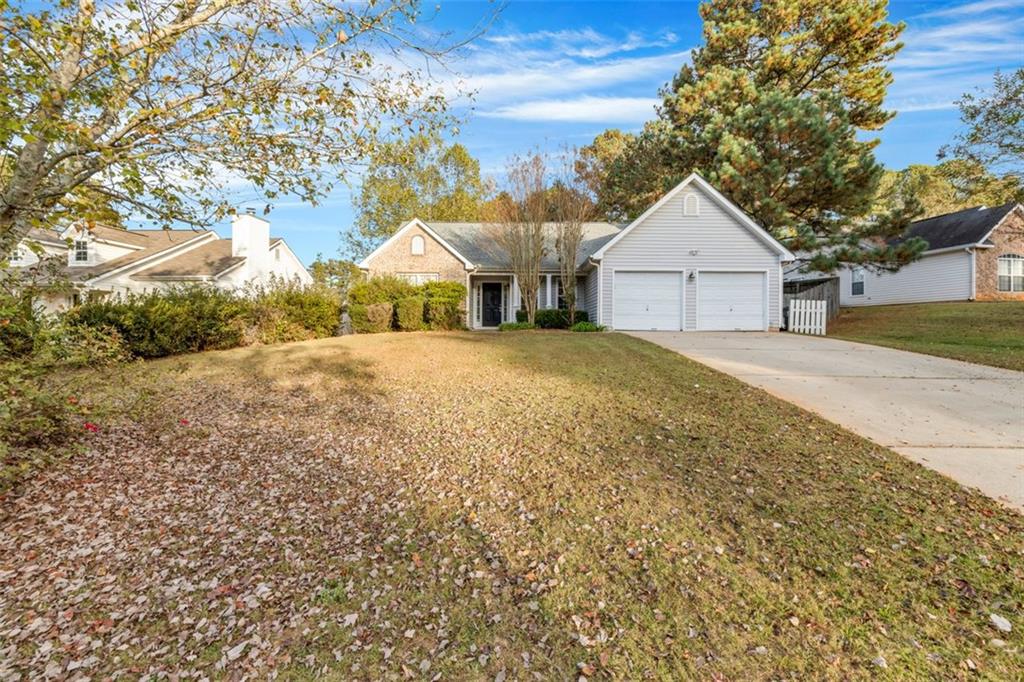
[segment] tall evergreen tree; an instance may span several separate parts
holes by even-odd
[[[704,44],[693,52],[692,64],[684,66],[665,90],[658,122],[648,126],[630,150],[620,157],[611,174],[617,197],[658,195],[696,169],[790,248],[806,254],[810,267],[829,271],[847,261],[894,269],[915,258],[925,245],[913,239],[893,249],[884,240],[900,233],[919,208],[911,197],[888,213],[873,213],[874,199],[883,170],[872,155],[878,139],[862,139],[861,132],[878,130],[894,115],[881,107],[892,77],[886,66],[901,47],[898,38],[904,25],[887,22],[886,0],[834,0],[826,4],[811,0],[711,0],[701,5]],[[641,207],[627,204],[624,212],[634,216]],[[638,158],[653,159],[658,163],[637,164]]]

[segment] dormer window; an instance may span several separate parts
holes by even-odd
[[[89,244],[87,240],[81,240],[75,239],[73,245],[74,253],[73,258],[75,263],[89,263]]]
[[[411,245],[411,255],[418,256],[424,255],[425,251],[425,241],[423,237],[419,235],[412,236]]]

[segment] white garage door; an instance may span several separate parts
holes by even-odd
[[[718,330],[765,330],[766,323],[765,274],[744,272],[700,272],[698,276],[698,329],[711,331]]]
[[[614,275],[613,312],[613,327],[620,330],[680,330],[682,315],[682,275],[678,272],[644,272],[616,271]]]

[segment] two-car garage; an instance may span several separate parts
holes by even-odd
[[[765,331],[768,327],[766,271],[647,271],[615,271],[612,314],[614,328],[621,330],[680,330],[686,328],[686,295],[688,282],[692,289],[691,304],[695,306],[690,329],[712,331]]]

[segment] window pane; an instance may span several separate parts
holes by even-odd
[[[852,284],[852,295],[863,295],[864,291],[864,281],[854,281]]]
[[[1010,291],[1011,281],[1010,283],[1011,277],[1004,275],[1000,275],[998,278],[998,291]]]
[[[1013,282],[1013,292],[1024,292],[1024,276],[1016,276],[1012,278]]]

